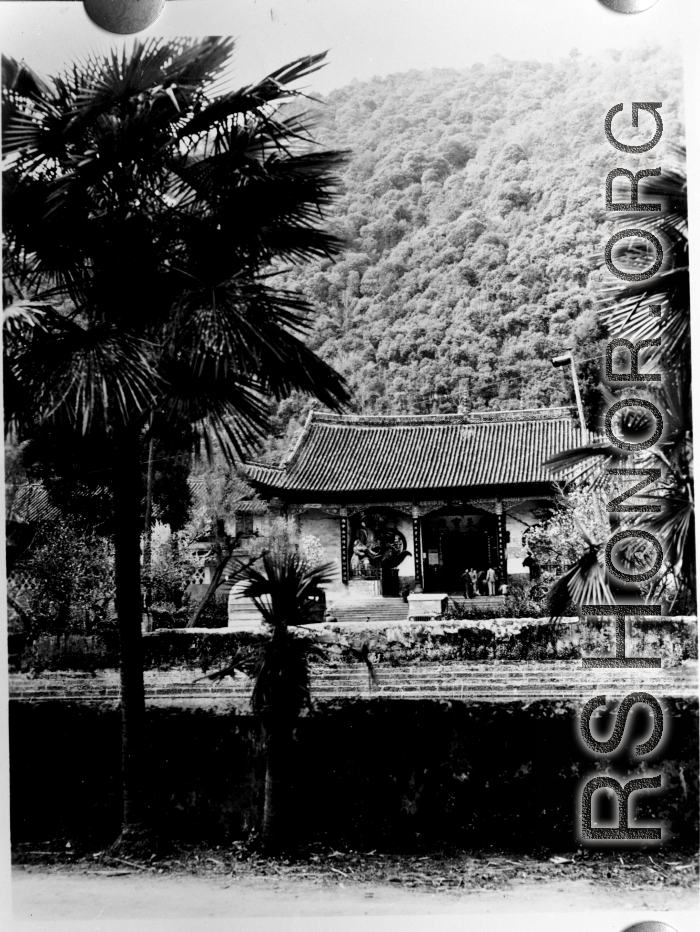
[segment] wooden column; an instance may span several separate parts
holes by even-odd
[[[420,510],[414,506],[412,516],[413,538],[415,587],[416,592],[423,592],[423,569],[422,558],[421,523]]]
[[[349,570],[349,520],[347,514],[347,509],[341,509],[340,520],[341,571],[342,584],[348,585],[350,573]]]
[[[503,583],[507,582],[507,562],[506,539],[506,515],[504,512],[502,500],[497,499],[495,505],[495,511],[497,523],[498,574],[499,578]]]

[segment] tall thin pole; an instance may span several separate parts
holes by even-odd
[[[579,384],[575,364],[574,353],[570,350],[566,350],[565,352],[551,360],[555,368],[562,367],[570,363],[575,396],[577,405],[583,444],[588,444],[589,440],[588,432],[585,420]]]
[[[572,376],[575,395],[579,416],[582,435],[582,440],[584,445],[588,444],[589,440],[588,432],[585,420],[579,384],[576,370],[574,356],[570,353]]]

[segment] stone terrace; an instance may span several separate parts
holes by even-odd
[[[609,656],[613,653],[612,626],[608,621],[586,622],[573,618],[555,626],[541,619],[393,623],[381,621],[314,626],[329,640],[329,660],[313,663],[311,680],[312,698],[322,703],[340,699],[422,699],[505,702],[567,699],[578,702],[603,694],[615,697],[636,689],[650,690],[659,697],[697,697],[697,624],[694,618],[670,618],[636,622],[628,639],[627,656],[661,657],[661,668],[582,668],[581,656]],[[255,633],[191,628],[186,631],[161,631],[144,638],[146,657],[145,684],[147,702],[152,705],[219,706],[246,712],[253,682],[242,673],[213,682],[202,673],[225,669],[233,655],[256,641]],[[85,703],[116,703],[119,699],[119,676],[114,654],[93,639],[84,638],[79,644],[82,654],[58,638],[34,645],[34,662],[44,666],[43,672],[12,672],[9,679],[10,699],[24,702],[65,701]],[[368,668],[357,657],[366,644],[376,674],[377,684],[370,683]]]

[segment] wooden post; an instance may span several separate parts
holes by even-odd
[[[498,570],[499,579],[504,583],[507,583],[507,564],[506,541],[506,514],[504,513],[502,501],[497,498],[495,506],[497,525]]]
[[[414,507],[412,516],[413,538],[414,563],[415,585],[415,592],[419,593],[423,593],[423,577],[422,554],[422,548],[420,518],[420,511],[418,507]]]
[[[349,581],[349,553],[348,551],[349,523],[346,509],[342,509],[340,517],[340,535],[341,557],[341,576],[343,585],[348,585]]]

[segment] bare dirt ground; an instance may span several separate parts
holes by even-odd
[[[416,856],[317,849],[294,859],[268,859],[246,852],[244,848],[180,849],[177,855],[143,861],[110,858],[101,852],[77,854],[72,848],[23,844],[15,849],[12,890],[14,918],[19,920],[172,919],[249,917],[447,914],[568,911],[599,909],[643,909],[647,911],[676,911],[697,909],[698,858],[690,855],[631,852],[527,856],[467,852]]]

